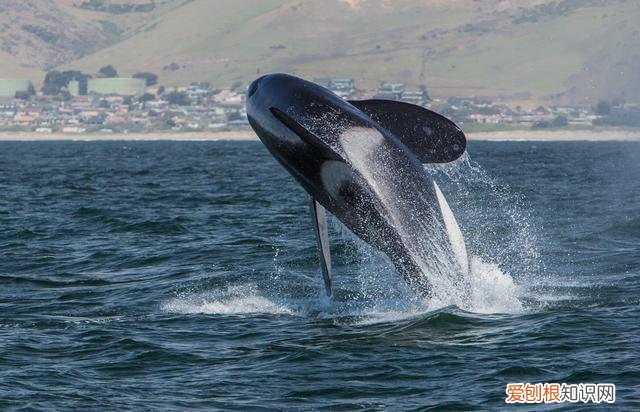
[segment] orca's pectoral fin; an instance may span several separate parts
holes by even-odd
[[[325,208],[312,197],[310,197],[310,209],[314,226],[317,241],[320,263],[326,292],[329,297],[332,295],[332,273],[330,249],[328,234],[326,214]]]
[[[350,101],[348,102],[363,112],[380,125],[392,133],[415,154],[422,163],[447,163],[455,160],[463,154],[466,148],[466,139],[464,133],[456,124],[439,114],[420,106],[398,101],[388,100],[370,99],[372,100]]]

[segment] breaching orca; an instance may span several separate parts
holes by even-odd
[[[268,74],[257,79],[248,87],[246,104],[248,119],[253,129],[270,152],[310,195],[310,207],[316,235],[322,272],[327,295],[332,295],[332,270],[325,209],[330,212],[361,239],[386,254],[398,271],[413,287],[428,296],[433,283],[445,276],[451,285],[464,287],[469,264],[461,232],[443,194],[424,168],[423,163],[446,163],[458,159],[465,151],[466,139],[463,133],[453,122],[438,114],[416,105],[390,100],[346,101],[320,85],[286,74]]]

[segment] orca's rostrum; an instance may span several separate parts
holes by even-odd
[[[346,101],[321,86],[287,74],[268,74],[252,82],[247,93],[247,113],[250,124],[270,152],[311,196],[311,212],[318,244],[321,267],[327,294],[331,296],[331,261],[325,210],[330,212],[361,239],[386,254],[398,271],[417,290],[428,296],[435,284],[447,279],[448,286],[466,287],[466,275],[469,266],[462,234],[442,193],[425,169],[422,163],[446,163],[457,159],[465,152],[466,142],[464,134],[453,122],[438,114],[416,105],[387,100]]]

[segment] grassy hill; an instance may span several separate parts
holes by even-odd
[[[89,23],[66,13],[53,0],[5,0],[0,3],[0,51],[11,61],[10,65],[30,69],[35,69],[39,71],[65,63],[86,54],[92,53],[109,44],[108,40],[103,36],[98,26]],[[2,73],[1,77],[10,77],[15,73]],[[0,68],[7,71],[6,62]]]
[[[513,101],[534,102],[543,101],[591,104],[602,98],[640,102],[640,36],[637,24],[640,19],[640,3],[634,0],[399,0],[215,0],[88,0],[8,0],[12,2],[47,9],[51,20],[67,22],[68,27],[59,33],[60,41],[42,45],[42,39],[30,34],[35,51],[29,54],[17,47],[5,52],[15,57],[14,68],[59,66],[93,72],[105,64],[113,64],[122,73],[129,74],[143,70],[158,73],[163,85],[180,85],[197,80],[207,80],[218,86],[227,86],[239,81],[245,84],[261,72],[286,71],[309,77],[354,77],[361,88],[374,88],[380,80],[403,81],[414,86],[425,84],[434,96],[476,95]],[[5,31],[0,32],[0,44],[18,24],[4,22]],[[12,68],[0,65],[0,77],[10,77]]]

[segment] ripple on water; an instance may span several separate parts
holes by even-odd
[[[640,145],[625,143],[492,143],[471,141],[468,158],[433,172],[463,231],[472,260],[468,301],[455,307],[446,299],[425,302],[415,296],[383,257],[364,248],[333,225],[331,236],[335,267],[335,296],[329,301],[323,295],[306,195],[258,142],[0,142],[0,409],[116,409],[120,410],[210,409],[493,410],[504,406],[506,382],[615,382],[620,410],[640,410],[640,366],[637,354],[640,343],[640,253],[637,240],[640,197]]]

